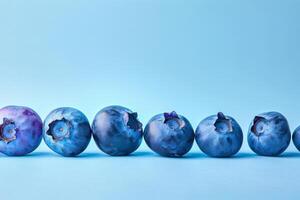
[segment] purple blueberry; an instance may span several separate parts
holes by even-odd
[[[241,128],[235,119],[229,116],[226,116],[221,112],[216,115],[210,116],[201,121],[197,128],[195,132],[195,138],[198,145],[201,150],[206,154],[212,157],[229,157],[235,155],[240,149],[242,145],[243,139],[243,134]]]
[[[9,156],[22,156],[27,154],[35,150],[39,145],[41,141],[42,137],[42,121],[38,114],[30,108],[21,106],[8,106],[1,109],[0,110],[0,152],[1,152]]]
[[[267,112],[256,116],[250,125],[248,133],[248,142],[249,146],[256,154],[264,156],[278,156],[286,150],[289,145],[291,138],[291,134],[289,126],[287,121],[285,117],[281,114],[277,112]]]
[[[92,125],[93,135],[95,141],[98,147],[104,152],[110,155],[115,156],[123,156],[128,155],[136,150],[140,146],[142,139],[143,132],[142,127],[142,123],[138,119],[138,114],[126,108],[119,106],[110,106],[103,109],[97,113],[95,117]]]
[[[180,157],[184,155],[189,152],[192,147],[194,139],[194,132],[192,127],[189,121],[183,116],[179,115],[174,111],[170,113],[159,114],[153,117],[148,123],[145,129],[144,134],[144,138],[147,145],[155,152],[163,156],[170,157]]]
[[[293,142],[296,148],[300,151],[300,126],[298,127],[297,127],[293,133],[293,139],[292,137],[293,141]]]
[[[59,108],[52,111],[46,118],[44,122],[43,129],[43,136],[44,140],[48,147],[58,154],[69,157],[71,156],[75,156],[83,152],[87,147],[90,141],[91,137],[91,130],[89,122],[86,116],[80,111],[74,108],[66,107],[62,107],[64,108]]]

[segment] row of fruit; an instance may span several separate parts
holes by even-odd
[[[195,131],[188,120],[185,117],[174,112],[159,114],[150,119],[144,130],[142,124],[138,119],[138,114],[122,106],[110,106],[103,109],[97,113],[91,125],[85,115],[80,111],[74,108],[66,107],[56,109],[51,112],[43,122],[37,113],[30,108],[19,106],[8,106],[0,109],[0,152],[10,156],[20,156],[25,155],[35,150],[41,142],[42,138],[50,149],[59,154],[65,156],[76,156],[84,151],[93,137],[99,149],[108,154],[114,156],[121,156],[128,155],[138,149],[142,141],[143,136],[147,145],[155,152],[163,156],[172,157],[180,157],[188,153],[192,147],[195,140],[201,150],[206,154],[213,157],[229,157],[235,155],[241,148],[243,141],[243,133],[241,128],[235,119],[220,112],[216,115],[210,116],[201,121]],[[253,151],[259,155],[270,156],[275,156],[279,155],[285,151],[289,145],[291,140],[291,132],[286,118],[281,114],[277,112],[268,112],[257,115],[251,122],[247,137],[249,146]],[[293,135],[293,141],[296,147],[300,150],[300,128],[297,128]]]

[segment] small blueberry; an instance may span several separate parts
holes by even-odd
[[[256,154],[264,156],[278,156],[286,150],[289,145],[291,138],[291,134],[289,126],[287,121],[285,117],[281,114],[277,112],[266,112],[255,116],[255,117],[250,125],[248,133],[248,142],[249,146]]]
[[[91,130],[89,122],[86,116],[80,111],[74,108],[66,107],[61,107],[63,108],[58,108],[52,111],[46,118],[44,122],[43,131],[43,136],[44,140],[48,147],[58,154],[69,157],[78,155],[84,151],[87,147],[90,141],[91,137]]]
[[[21,106],[8,106],[0,109],[0,152],[1,152],[9,156],[22,156],[27,154],[35,150],[39,145],[41,141],[42,137],[42,121],[38,114],[30,108]]]
[[[223,113],[219,112],[217,115],[213,115],[206,118],[200,122],[195,132],[195,138],[198,145],[201,150],[206,154],[212,157],[228,157],[232,156],[237,153],[240,149],[242,145],[243,139],[243,133],[241,128],[235,119],[229,116],[225,116]]]
[[[192,127],[189,121],[183,116],[179,115],[175,111],[168,113],[159,114],[153,117],[148,123],[145,129],[144,136],[145,141],[150,148],[155,152],[163,156],[170,157],[180,157],[184,155],[189,152],[192,147],[194,139],[194,132]]]
[[[107,154],[114,156],[123,156],[128,155],[135,151],[140,145],[142,141],[143,131],[142,127],[142,123],[138,119],[138,114],[124,107],[120,106],[110,106],[103,109],[97,113],[95,117],[92,125],[93,135],[95,141],[97,145],[101,150]]]
[[[293,133],[293,139],[292,137],[293,141],[293,142],[296,148],[300,151],[300,126],[298,127],[297,127]]]

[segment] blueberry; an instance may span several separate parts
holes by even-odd
[[[174,111],[170,113],[159,114],[153,117],[148,123],[145,129],[144,136],[145,141],[148,146],[155,152],[163,156],[170,157],[180,157],[187,153],[192,147],[194,139],[194,132],[192,127],[189,121],[183,116],[179,115]]]
[[[300,126],[298,127],[297,127],[293,133],[293,139],[292,137],[293,141],[293,142],[296,148],[300,151]]]
[[[281,114],[277,112],[267,112],[256,116],[250,125],[248,133],[248,142],[249,146],[256,154],[264,156],[278,156],[286,150],[289,145],[291,138],[291,134],[288,123],[285,117]]]
[[[35,150],[39,145],[41,141],[42,137],[42,121],[38,114],[30,108],[21,106],[8,106],[1,109],[0,110],[0,152],[1,152],[9,156],[20,156],[25,155]]]
[[[219,112],[217,115],[213,115],[206,118],[200,122],[195,132],[195,136],[196,142],[202,151],[209,156],[214,157],[229,157],[235,155],[240,149],[242,145],[243,139],[243,133],[241,128],[235,119],[229,116],[225,116],[223,113]]]
[[[43,137],[45,142],[50,149],[59,154],[65,156],[75,156],[81,153],[85,150],[89,143],[91,138],[91,130],[89,122],[86,116],[80,111],[76,109],[68,107],[62,107],[64,108],[59,108],[52,111],[46,118],[44,122],[43,129]]]
[[[138,119],[138,114],[128,109],[121,106],[110,106],[103,109],[97,113],[95,117],[92,125],[93,135],[95,141],[98,147],[104,152],[110,155],[115,156],[123,156],[128,155],[136,150],[140,145],[142,141],[142,137],[143,133],[142,124]]]

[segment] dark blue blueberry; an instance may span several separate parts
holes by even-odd
[[[194,132],[192,127],[189,121],[183,116],[179,115],[175,112],[170,113],[158,114],[151,119],[146,126],[144,134],[144,138],[148,146],[155,152],[163,156],[172,157],[180,157],[187,153],[192,147],[194,139]]]
[[[206,154],[212,157],[228,157],[232,156],[237,153],[240,149],[242,145],[243,139],[243,134],[241,128],[235,119],[229,116],[226,116],[221,112],[216,115],[209,116],[200,122],[195,132],[195,138],[198,145],[201,150]]]
[[[20,156],[25,155],[35,150],[39,145],[41,141],[42,137],[42,121],[38,114],[30,108],[26,107],[18,106],[8,106],[0,109],[0,152],[10,156]]]
[[[300,151],[300,126],[296,128],[293,134],[293,139],[292,137],[293,141],[293,142],[296,148]]]
[[[291,134],[289,126],[287,121],[285,117],[281,114],[277,112],[267,112],[256,116],[250,125],[248,133],[248,142],[249,146],[256,154],[264,156],[278,156],[286,150],[289,145],[291,138]]]
[[[119,106],[110,106],[105,108],[98,112],[94,119],[92,126],[93,136],[98,147],[104,152],[110,155],[115,156],[123,156],[128,155],[136,150],[140,146],[142,139],[143,134],[142,123],[138,119],[138,114],[126,108]]]
[[[89,122],[86,116],[80,111],[76,109],[67,107],[62,107],[64,108],[59,108],[52,111],[46,118],[44,122],[43,133],[43,137],[45,142],[50,149],[59,154],[65,156],[75,156],[79,154],[85,150],[89,143],[91,138],[91,130]]]

